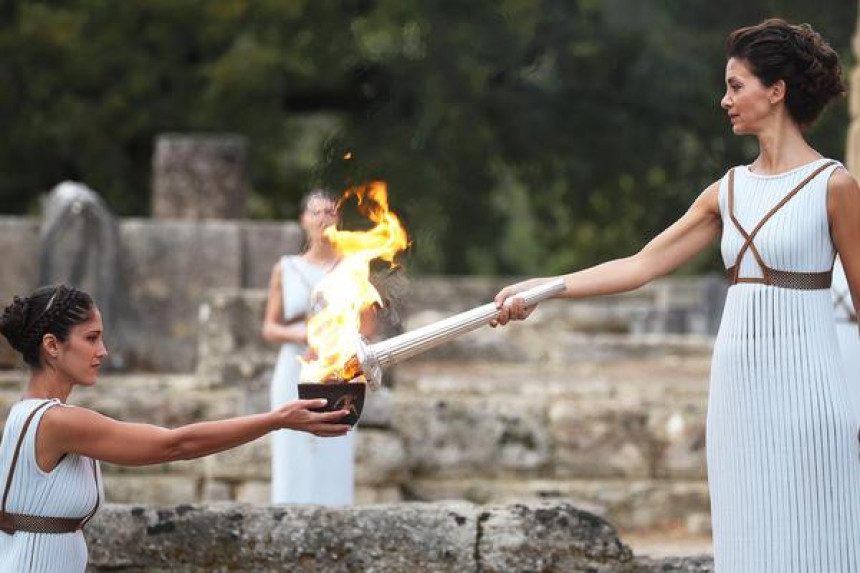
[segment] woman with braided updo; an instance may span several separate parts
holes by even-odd
[[[325,437],[345,435],[350,426],[335,423],[348,412],[317,413],[310,410],[326,405],[324,400],[293,400],[267,413],[186,425],[173,430],[145,424],[120,422],[85,408],[67,406],[65,402],[75,385],[94,386],[100,366],[107,355],[100,312],[88,293],[62,285],[39,288],[26,298],[15,297],[0,318],[0,331],[32,370],[22,400],[13,405],[8,414],[0,446],[0,485],[3,489],[0,510],[0,571],[31,572],[84,572],[88,556],[82,529],[104,500],[98,461],[134,466],[196,458],[235,447],[279,429],[292,429]]]
[[[721,103],[735,134],[756,136],[759,153],[749,165],[736,166],[702,192],[681,218],[633,255],[566,275],[560,297],[581,298],[631,291],[679,267],[720,238],[729,286],[713,356],[706,433],[707,462],[716,572],[803,572],[860,573],[860,414],[851,406],[849,388],[839,354],[830,293],[834,255],[840,255],[856,316],[860,299],[860,185],[838,162],[826,159],[807,143],[803,134],[829,102],[846,92],[837,55],[809,25],[792,25],[777,19],[731,32],[726,45],[725,91]],[[517,293],[551,279],[540,278],[507,287],[497,294],[498,324],[530,315]],[[514,304],[501,306],[512,296]]]

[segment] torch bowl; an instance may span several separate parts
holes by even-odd
[[[349,414],[336,422],[352,425],[356,424],[360,417],[364,404],[366,383],[298,383],[298,394],[300,399],[313,399],[324,398],[328,400],[325,407],[313,410],[319,412],[343,410],[348,410]]]

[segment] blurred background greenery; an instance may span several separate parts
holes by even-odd
[[[319,184],[341,191],[347,184],[378,178],[388,181],[392,207],[402,214],[415,242],[406,262],[416,272],[460,274],[532,274],[561,272],[633,251],[685,211],[697,194],[734,164],[751,161],[756,149],[754,140],[733,137],[718,102],[723,92],[724,38],[730,30],[773,16],[812,23],[841,54],[846,71],[854,64],[849,46],[857,18],[857,2],[846,0],[458,0],[115,0],[42,1],[4,0],[0,9],[0,213],[37,213],[39,196],[64,179],[82,181],[103,195],[113,210],[122,216],[147,216],[150,208],[150,172],[155,135],[165,132],[236,132],[251,140],[249,216],[259,219],[294,219],[300,195]],[[845,101],[837,104],[809,134],[823,154],[842,159],[848,119]],[[687,267],[689,273],[719,267],[717,256],[708,256]]]

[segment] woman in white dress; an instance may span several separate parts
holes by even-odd
[[[302,255],[282,257],[273,267],[262,331],[264,340],[281,345],[270,391],[272,405],[297,399],[301,365],[298,359],[307,353],[306,320],[313,311],[311,307],[315,286],[339,261],[338,253],[323,234],[324,229],[338,222],[337,198],[322,190],[314,190],[302,200],[300,223],[308,240],[308,248]],[[298,503],[340,505],[352,505],[354,498],[354,461],[355,431],[335,439],[320,440],[311,435],[303,436],[289,432],[275,432],[272,436],[271,463],[271,498],[273,503]]]
[[[840,164],[822,158],[803,138],[803,129],[813,123],[828,102],[846,92],[836,53],[808,25],[792,26],[780,20],[771,20],[734,31],[727,40],[726,91],[721,101],[735,134],[757,136],[760,153],[750,165],[737,167],[704,190],[685,215],[636,254],[564,276],[565,290],[560,297],[580,298],[630,291],[680,266],[719,238],[730,285],[713,356],[707,425],[707,456],[716,571],[723,572],[860,572],[860,419],[849,405],[846,381],[837,346],[829,288],[835,252],[840,253],[854,302],[860,300],[860,186]],[[527,317],[531,312],[515,294],[551,279],[541,278],[506,287],[495,297],[501,313],[493,325]]]
[[[122,423],[85,408],[66,406],[66,400],[76,385],[93,386],[107,353],[103,340],[101,315],[88,293],[64,285],[43,287],[24,298],[15,297],[0,318],[0,331],[32,370],[23,398],[8,413],[0,447],[0,555],[0,572],[85,572],[88,552],[81,529],[95,513],[104,498],[98,461],[134,466],[196,458],[244,444],[274,430],[286,428],[327,436],[342,436],[350,426],[333,423],[348,412],[340,411],[329,415],[310,411],[321,406],[318,400],[287,402],[269,413],[198,423],[172,429],[137,423]]]
[[[860,324],[858,324],[857,315],[846,276],[840,259],[837,259],[834,268],[832,289],[834,317],[836,321],[836,330],[847,378],[849,395],[856,411],[860,414]]]

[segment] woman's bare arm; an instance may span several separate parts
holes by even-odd
[[[283,320],[283,295],[280,263],[276,263],[273,268],[269,283],[267,301],[261,333],[263,339],[268,342],[280,344],[288,343],[301,344],[306,344],[306,330],[303,322],[286,325]]]
[[[828,213],[830,224],[831,235],[842,262],[851,294],[856,316],[860,310],[860,186],[855,178],[843,169],[836,169],[828,181]]]
[[[625,258],[617,259],[564,276],[565,290],[557,296],[561,298],[581,298],[625,292],[638,288],[658,277],[666,274],[687,262],[710,245],[720,235],[722,224],[719,207],[719,181],[706,188],[682,217],[652,240],[636,254]],[[522,309],[522,300],[515,298],[510,306],[503,306],[504,300],[524,290],[547,282],[555,277],[534,279],[506,287],[495,296],[495,303],[502,309],[497,323],[504,324],[511,318],[523,318],[529,315],[531,309]]]
[[[320,408],[325,404],[325,400],[296,400],[270,412],[216,421],[195,423],[173,429],[146,424],[121,422],[88,409],[79,407],[52,407],[43,415],[37,434],[37,459],[41,468],[48,471],[54,467],[64,453],[74,453],[111,463],[134,466],[161,463],[195,458],[232,448],[256,439],[273,430],[284,429],[303,431],[326,437],[344,435],[351,426],[335,423],[348,413],[343,410],[325,413],[312,412],[309,408]]]

